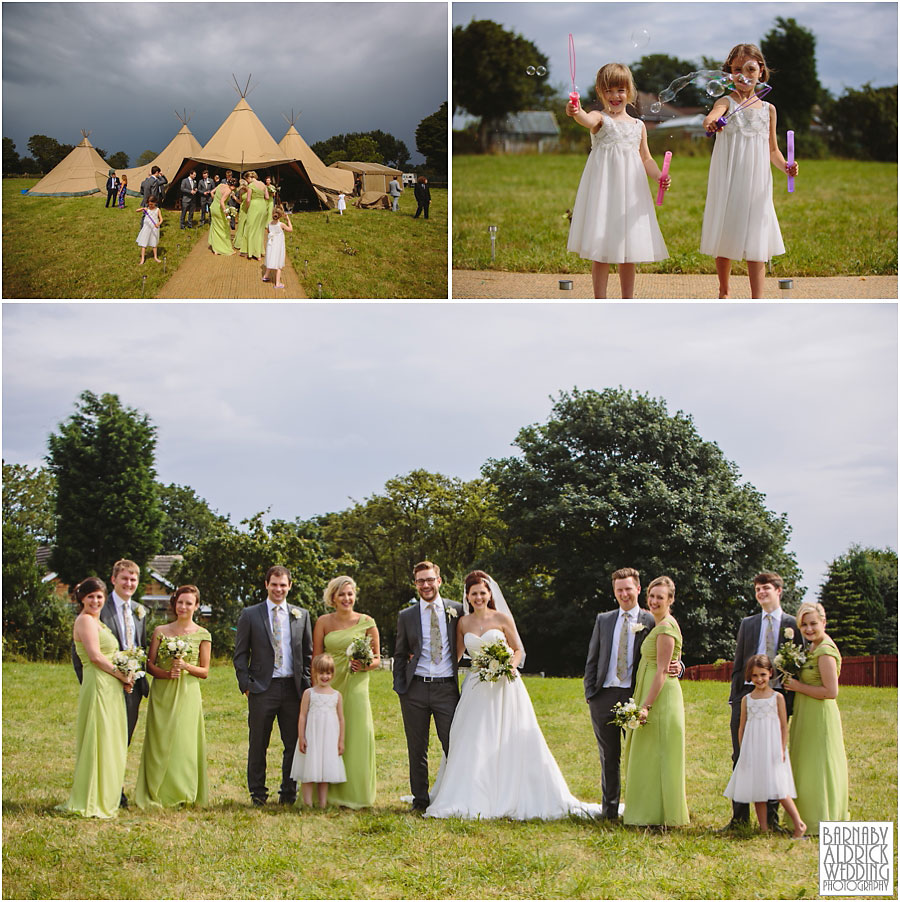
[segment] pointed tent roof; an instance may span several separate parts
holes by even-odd
[[[247,101],[242,95],[235,107],[220,127],[199,153],[193,157],[197,162],[240,171],[257,168],[263,168],[292,162],[267,131]]]
[[[88,140],[89,133],[82,130],[83,140],[58,164],[31,189],[27,192],[27,196],[82,196],[104,191],[110,167],[100,156]]]
[[[337,170],[329,169],[312,150],[296,129],[292,120],[288,120],[291,125],[279,144],[282,151],[303,166],[317,193],[322,191],[335,194],[339,193],[352,194],[354,181],[352,173]]]
[[[140,195],[139,185],[148,177],[153,166],[159,166],[162,172],[170,182],[174,180],[181,166],[185,159],[193,159],[202,151],[202,147],[190,130],[187,123],[189,117],[178,116],[183,125],[164,150],[152,161],[145,165],[121,171],[119,175],[126,175],[128,179],[128,194]]]

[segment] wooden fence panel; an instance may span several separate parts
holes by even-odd
[[[897,655],[843,657],[839,684],[846,685],[888,686],[898,687],[898,674]],[[712,680],[726,682],[730,681],[733,666],[731,662],[719,664],[694,665],[685,669],[684,679],[699,680]]]

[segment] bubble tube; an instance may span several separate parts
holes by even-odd
[[[790,129],[787,133],[787,149],[788,153],[787,160],[788,165],[794,164],[794,131]],[[787,180],[787,189],[789,193],[793,193],[794,189],[794,177],[788,173]]]
[[[656,199],[656,206],[662,206],[664,197],[665,190],[661,183],[662,179],[668,175],[671,159],[673,155],[671,151],[666,151],[660,178],[660,183]]]
[[[570,72],[572,87],[572,91],[569,96],[570,101],[577,106],[579,103],[579,95],[576,89],[575,83],[576,63],[574,41],[573,34],[569,32],[568,39],[569,61]]]

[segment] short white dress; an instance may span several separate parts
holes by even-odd
[[[145,210],[143,211],[141,228],[137,237],[136,242],[142,247],[154,247],[158,246],[160,231],[161,216],[158,209],[152,212]]]
[[[766,261],[785,252],[784,246],[773,202],[773,187],[769,143],[769,104],[763,101],[761,106],[734,112],[739,104],[729,96],[729,118],[724,128],[717,133],[711,159],[700,247],[700,253],[737,260]]]
[[[667,257],[668,253],[657,222],[654,201],[640,154],[640,146],[644,128],[643,122],[630,117],[617,120],[605,115],[600,129],[591,135],[592,148],[579,185],[572,216],[567,248],[586,259],[603,263],[635,263],[660,261]]]
[[[783,761],[781,731],[777,707],[777,692],[768,698],[753,699],[750,695],[746,696],[746,718],[740,755],[724,793],[726,797],[738,802],[747,803],[797,797],[789,758],[786,753]]]
[[[285,240],[281,223],[274,223],[270,222],[267,227],[266,262],[267,269],[275,270],[284,268],[285,260]]]
[[[291,778],[300,783],[316,782],[343,783],[347,780],[343,759],[338,753],[338,743],[340,732],[340,726],[337,714],[337,705],[341,696],[339,692],[321,693],[311,689],[306,725],[307,753],[300,753],[298,740],[292,765]]]

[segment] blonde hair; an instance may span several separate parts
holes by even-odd
[[[619,63],[610,63],[605,65],[598,70],[595,82],[595,89],[598,97],[605,107],[606,103],[603,92],[610,89],[619,88],[625,88],[627,93],[626,102],[633,104],[637,98],[637,91],[631,71],[626,65]]]
[[[730,75],[733,61],[738,58],[743,57],[747,57],[756,60],[760,66],[760,82],[767,82],[772,74],[767,65],[761,50],[755,44],[747,43],[736,44],[729,53],[722,67],[722,71]]]
[[[327,653],[322,653],[313,657],[310,665],[311,669],[312,685],[317,685],[317,676],[322,673],[329,673],[333,674],[335,671],[335,665],[333,657]]]
[[[138,564],[131,560],[127,559],[120,559],[114,563],[112,573],[112,579],[114,580],[120,572],[124,571],[133,572],[140,575],[140,568]]]
[[[826,621],[826,616],[824,607],[819,602],[804,602],[799,606],[796,616],[796,620],[798,627],[802,626],[802,618],[808,613],[815,613],[819,615],[824,625]]]
[[[355,593],[358,594],[358,587],[354,580],[349,576],[343,575],[334,578],[329,582],[324,591],[323,596],[323,602],[328,607],[335,607],[334,599],[344,586],[348,584],[352,585]]]
[[[647,587],[647,597],[649,597],[650,590],[659,585],[666,587],[670,602],[674,601],[675,595],[675,585],[673,581],[669,576],[663,575],[652,580]]]

